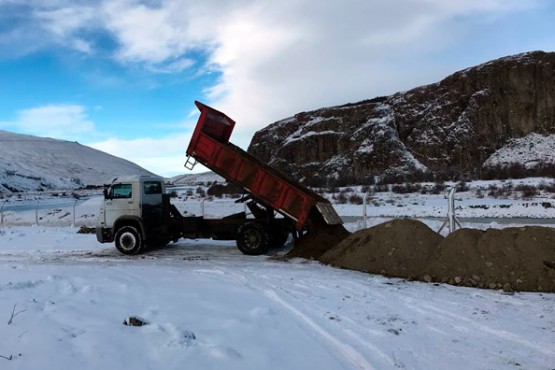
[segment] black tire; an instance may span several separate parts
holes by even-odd
[[[256,222],[247,222],[239,227],[237,233],[237,238],[236,240],[238,249],[243,253],[247,255],[261,255],[269,250],[271,239],[269,234],[264,226]]]
[[[118,250],[122,253],[128,255],[132,255],[140,253],[144,247],[144,241],[142,235],[135,227],[131,226],[123,226],[116,232],[115,237],[115,245]]]

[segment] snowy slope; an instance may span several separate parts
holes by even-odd
[[[45,190],[52,189],[72,189],[88,185],[97,185],[106,183],[116,176],[136,174],[151,174],[148,171],[131,162],[79,144],[75,142],[71,142],[12,133],[0,130],[0,192]]]
[[[224,178],[218,175],[211,171],[206,172],[180,175],[170,178],[169,181],[173,186],[186,186],[203,185],[208,183],[211,184],[215,182],[222,183],[227,182]]]
[[[484,167],[487,167],[499,165],[503,167],[514,163],[518,163],[522,165],[527,169],[534,168],[542,163],[547,164],[555,164],[555,135],[549,135],[545,136],[536,133],[532,133],[521,138],[511,139],[501,148],[494,152],[484,163]]]

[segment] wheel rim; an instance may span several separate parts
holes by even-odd
[[[256,230],[248,230],[245,234],[244,236],[245,246],[250,250],[256,249],[260,244],[262,240],[262,237],[260,233]]]
[[[120,237],[120,246],[125,250],[131,250],[136,246],[137,242],[136,236],[129,232],[124,232]]]

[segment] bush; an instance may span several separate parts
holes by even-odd
[[[436,182],[431,191],[432,194],[439,194],[445,191],[446,190],[446,186],[444,182]]]
[[[376,184],[375,186],[374,184],[373,191],[376,192],[388,192],[389,190],[389,185],[385,184]]]
[[[207,194],[214,197],[221,198],[225,195],[228,195],[232,197],[239,197],[242,192],[242,189],[236,185],[232,183],[221,184],[215,183],[207,189]]]
[[[206,196],[206,192],[203,187],[199,187],[201,186],[197,187],[195,191],[197,195],[201,196],[199,197],[204,197]]]
[[[418,192],[422,190],[422,186],[420,184],[404,183],[406,184],[394,185],[392,187],[392,192],[400,194],[405,194],[414,193]]]
[[[338,187],[336,186],[330,186],[327,188],[327,192],[330,193],[338,193],[340,191]]]
[[[538,187],[539,190],[544,191],[550,193],[555,193],[555,182],[550,183],[548,184],[544,182],[541,182]]]
[[[555,164],[553,163],[542,163],[537,167],[536,172],[536,176],[545,177],[555,178]]]
[[[363,199],[360,195],[356,194],[352,194],[349,198],[349,203],[354,204],[360,205],[363,204]]]
[[[521,192],[522,196],[525,198],[531,198],[535,196],[539,195],[539,191],[535,186],[527,185],[522,185],[515,186],[515,190]]]
[[[362,193],[366,193],[368,192],[372,193],[373,191],[372,187],[368,185],[365,185],[361,187],[361,191]]]
[[[523,164],[517,163],[512,163],[506,168],[507,176],[508,178],[515,179],[525,178],[527,175],[527,171]]]
[[[501,188],[493,184],[488,187],[488,196],[496,198],[503,197],[501,198],[506,198],[512,195],[513,193],[513,186],[511,183],[507,183],[509,184],[506,184],[502,187]]]
[[[533,168],[528,169],[520,163],[514,162],[504,166],[500,165],[491,166],[483,168],[481,172],[481,178],[486,180],[497,179],[518,179],[528,177],[555,177],[555,164],[541,162],[540,164]]]
[[[465,192],[470,190],[470,189],[467,183],[463,181],[460,181],[456,186],[456,191],[459,192]]]
[[[333,198],[338,204],[345,204],[347,203],[347,199],[346,192],[344,191],[342,191],[334,195]]]

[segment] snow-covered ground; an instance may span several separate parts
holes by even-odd
[[[183,240],[166,248],[131,257],[120,255],[112,245],[99,244],[93,234],[77,234],[77,227],[69,227],[71,215],[60,218],[61,212],[41,213],[39,226],[31,226],[36,220],[35,211],[15,212],[7,210],[4,215],[4,225],[0,229],[0,369],[184,369],[466,369],[555,369],[555,294],[533,293],[506,294],[496,291],[412,282],[339,269],[300,259],[287,262],[267,256],[243,256],[232,242]],[[368,206],[369,226],[399,215],[426,217],[445,216],[448,204],[444,196],[406,196],[380,192],[372,197],[379,206]],[[175,202],[182,211],[216,217],[243,210],[243,206],[227,198],[205,202],[183,197]],[[517,217],[529,217],[541,210],[554,211],[538,204],[554,201],[545,197],[534,200],[491,199],[485,217],[494,217],[508,207],[492,207],[506,201],[514,209],[523,209]],[[101,199],[97,196],[76,206],[76,224],[93,225]],[[458,202],[460,216],[479,217],[463,202],[471,202],[471,194],[460,193]],[[362,214],[362,206],[336,205],[341,216],[358,216]],[[122,325],[129,316],[137,316],[147,321],[148,325],[136,327]],[[498,221],[464,225],[478,227],[518,225],[522,220],[514,218],[512,223],[502,224]],[[437,231],[443,219],[426,218],[425,222]],[[362,219],[346,224],[351,231],[362,227]],[[539,222],[555,218],[552,212],[530,222]]]
[[[0,323],[0,364],[2,369],[184,369],[398,369],[552,369],[555,363],[555,295],[535,293],[505,294],[495,291],[411,282],[338,269],[302,260],[284,262],[264,256],[248,257],[241,254],[232,242],[186,241],[137,257],[120,256],[112,246],[97,244],[93,235],[76,234],[76,229],[67,227],[14,227],[0,228],[0,316],[4,317]],[[123,321],[130,316],[138,316],[149,323],[141,327],[124,326]]]

